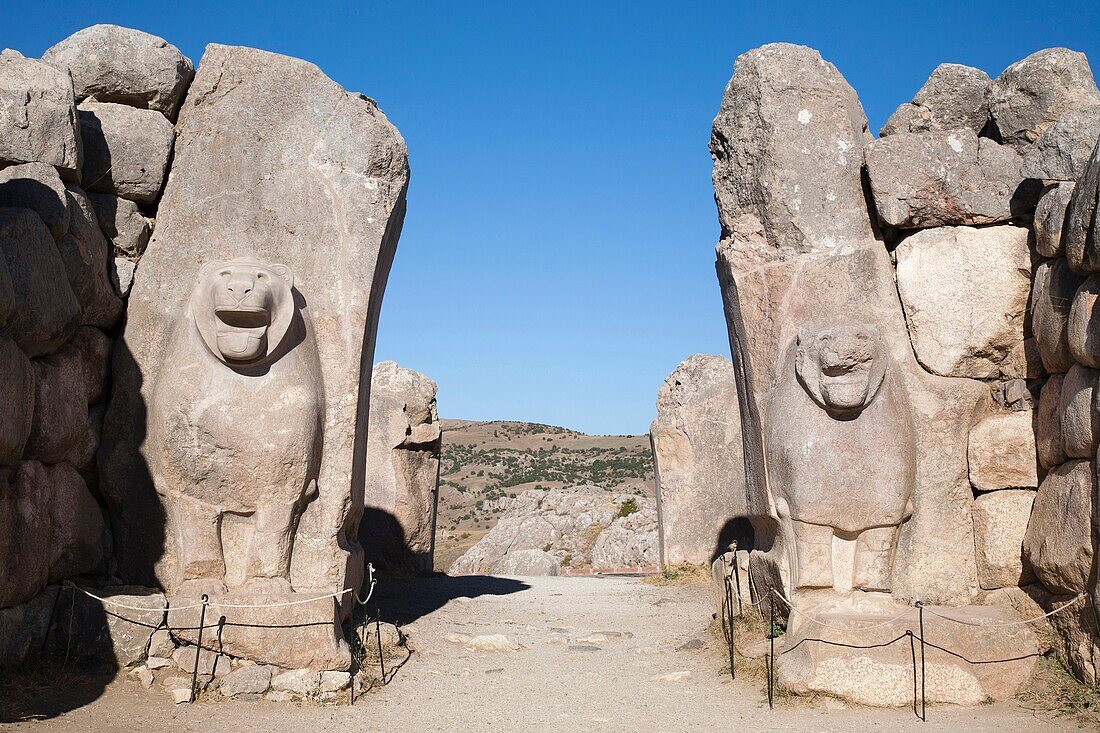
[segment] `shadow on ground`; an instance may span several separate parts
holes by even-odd
[[[524,591],[530,588],[529,584],[514,579],[484,575],[450,576],[443,574],[414,579],[392,579],[380,578],[370,605],[374,607],[383,622],[404,625],[437,611],[449,602],[458,598],[474,598],[487,595],[502,596]]]

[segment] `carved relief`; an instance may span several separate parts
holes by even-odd
[[[324,402],[316,346],[289,267],[241,258],[202,267],[186,313],[176,328],[165,364],[154,387],[150,416],[151,464],[156,491],[165,499],[176,548],[176,591],[217,593],[237,588],[260,593],[292,592],[289,570],[297,521],[306,503],[316,496]],[[230,537],[224,532],[227,521],[247,529]]]
[[[915,478],[915,433],[906,399],[879,331],[873,327],[848,321],[803,325],[788,350],[784,368],[769,404],[768,437],[769,480],[778,513],[793,537],[793,586],[797,588],[830,587],[842,592],[854,589],[888,591],[899,527],[912,512],[911,500]]]

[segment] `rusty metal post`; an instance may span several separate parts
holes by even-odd
[[[194,703],[197,695],[197,679],[202,646],[203,626],[204,628],[207,607],[209,600],[209,596],[204,593],[201,597],[200,625],[199,623],[196,650],[193,665],[191,692],[189,703]]]

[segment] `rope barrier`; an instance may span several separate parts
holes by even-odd
[[[1088,597],[1087,593],[1083,592],[1077,596],[1055,609],[1043,615],[1029,619],[1019,621],[1000,623],[980,623],[970,622],[945,616],[936,612],[931,609],[926,607],[928,613],[944,620],[963,625],[982,628],[998,628],[1018,626],[1033,623],[1055,615],[1063,611],[1068,607],[1073,605]]]
[[[261,609],[285,607],[307,604],[330,598],[339,599],[349,593],[355,593],[355,599],[359,605],[364,605],[370,600],[376,582],[373,578],[373,568],[370,568],[372,577],[370,590],[365,600],[361,599],[352,587],[331,593],[310,598],[270,604],[235,604],[212,601],[206,604],[199,603],[159,608],[134,606],[121,603],[108,598],[101,597],[66,580],[65,584],[104,604],[128,610],[144,612],[168,610],[178,611],[204,607],[203,606],[234,609]]]

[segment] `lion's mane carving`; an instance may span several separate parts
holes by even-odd
[[[186,313],[176,327],[151,397],[149,454],[155,487],[168,507],[175,557],[175,591],[223,593],[228,587],[263,593],[291,592],[290,563],[297,521],[306,503],[315,495],[324,407],[321,373],[310,323],[297,302],[292,271],[284,265],[268,264],[249,258],[207,264],[200,271]],[[229,542],[223,530],[227,520],[249,529]]]

